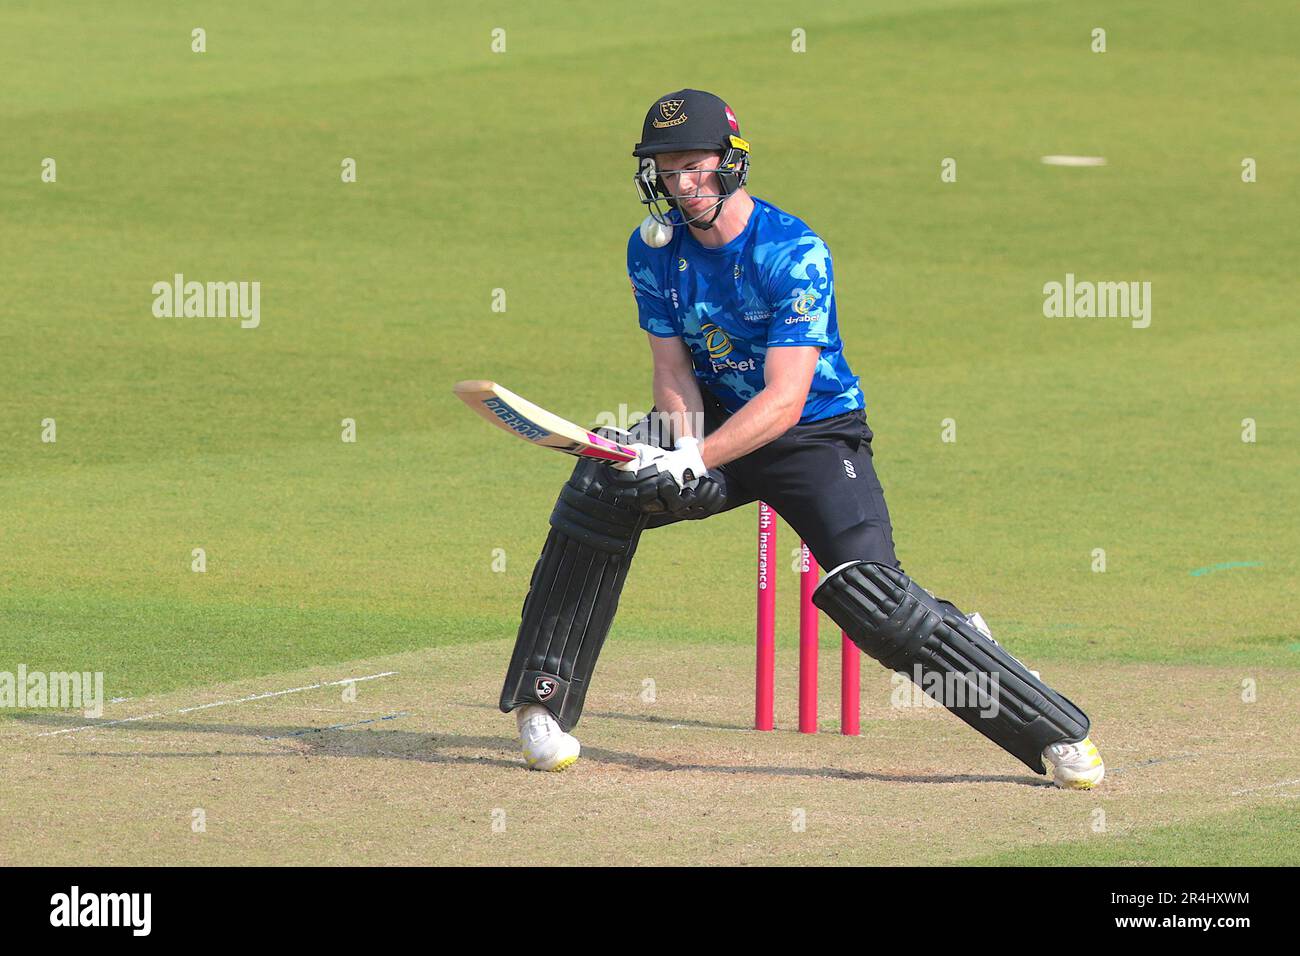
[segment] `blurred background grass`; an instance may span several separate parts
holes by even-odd
[[[434,644],[510,637],[567,463],[486,428],[449,394],[453,380],[488,376],[575,420],[650,403],[649,356],[624,273],[625,240],[642,215],[630,180],[642,116],[660,94],[691,85],[728,100],[754,147],[751,192],[804,218],[832,247],[846,356],[862,379],[903,565],[929,588],[983,614],[1021,657],[1300,666],[1300,635],[1284,611],[1295,603],[1297,431],[1295,255],[1299,11],[1281,4],[971,3],[822,3],[806,14],[772,2],[747,3],[744,16],[675,26],[615,5],[269,3],[235,10],[196,4],[14,4],[0,13],[0,250],[6,266],[0,323],[0,667],[106,669],[112,694],[138,693]],[[624,595],[613,641],[749,643],[752,638],[754,513],[751,509],[646,535]],[[153,318],[151,285],[180,271],[189,279],[261,281],[262,327],[244,332],[234,320]],[[1042,286],[1070,272],[1082,279],[1151,281],[1153,324],[1042,317]],[[1106,155],[1109,166],[1081,170],[1040,165],[1044,153]],[[793,572],[784,581],[783,636],[793,642]],[[1192,570],[1232,560],[1259,564],[1192,577]],[[1108,30],[1108,53],[1089,52],[1093,27]],[[343,157],[358,160],[358,183],[339,182]],[[1258,159],[1259,182],[1241,183],[1240,161]],[[343,417],[357,419],[358,443],[338,440]],[[958,182],[939,182],[942,158],[958,160]],[[189,571],[193,547],[208,551],[208,573]],[[39,181],[45,156],[58,160],[58,183]],[[39,442],[45,417],[58,420],[58,443]],[[207,30],[207,53],[189,51],[193,27]],[[957,420],[957,443],[939,442],[942,419]],[[1258,443],[1239,440],[1244,417],[1258,421]],[[1107,573],[1091,573],[1091,549],[1106,549]],[[792,29],[807,30],[807,53],[790,52]],[[506,289],[508,311],[490,311],[492,289]],[[506,29],[507,53],[490,52],[495,27]]]

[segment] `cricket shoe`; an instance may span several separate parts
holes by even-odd
[[[523,756],[530,769],[553,772],[561,771],[576,762],[580,753],[580,745],[576,738],[562,730],[555,718],[543,705],[531,704],[519,708],[515,711],[519,730]]]
[[[1092,788],[1104,778],[1104,764],[1096,747],[1088,736],[1079,742],[1053,744],[1043,750],[1043,759],[1052,765],[1055,785],[1062,788],[1085,790]]]
[[[1050,745],[1043,752],[1043,759],[1053,767],[1055,786],[1070,789],[1091,789],[1104,778],[1104,764],[1096,747],[1087,736],[1082,741]],[[992,636],[990,628],[977,611],[966,616],[968,622],[993,643],[998,643]],[[1031,674],[1041,679],[1039,672],[1030,670]]]

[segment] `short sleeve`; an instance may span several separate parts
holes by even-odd
[[[638,309],[638,319],[640,327],[647,332],[659,337],[677,336],[681,333],[675,326],[658,279],[649,247],[640,239],[639,230],[633,232],[628,245],[627,268]]]
[[[773,258],[766,280],[771,317],[766,346],[825,346],[830,343],[829,325],[834,293],[831,255],[824,241],[816,235],[809,234],[790,240],[787,248]]]

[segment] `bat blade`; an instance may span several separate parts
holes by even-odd
[[[456,383],[452,391],[473,411],[494,425],[538,446],[550,448],[571,455],[620,462],[632,461],[637,457],[636,452],[627,446],[598,435],[542,408],[490,380],[467,380]]]

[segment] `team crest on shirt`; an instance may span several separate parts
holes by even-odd
[[[728,374],[734,372],[751,372],[757,370],[757,358],[742,359],[727,357],[733,353],[734,345],[727,333],[715,323],[703,323],[700,328],[703,338],[703,343],[708,353],[711,367],[715,374]]]
[[[701,327],[705,346],[711,358],[716,359],[724,357],[732,351],[734,346],[726,332],[714,323],[703,323]]]
[[[679,272],[685,271],[688,266],[688,261],[683,257],[679,257],[677,267]]]

